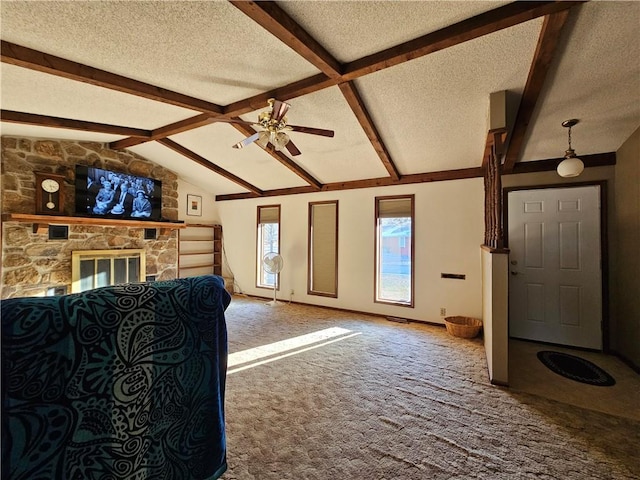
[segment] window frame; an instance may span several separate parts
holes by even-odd
[[[374,303],[414,308],[415,304],[415,194],[403,195],[381,196],[375,197],[374,232],[374,282],[373,289]],[[381,249],[380,233],[380,203],[387,200],[410,200],[411,213],[409,218],[411,219],[410,256],[411,265],[410,272],[410,301],[405,302],[389,299],[379,298],[380,247]]]
[[[272,204],[270,205],[261,205],[257,207],[256,228],[256,247],[255,251],[256,283],[256,288],[274,289],[274,285],[261,283],[264,273],[262,259],[267,252],[262,251],[263,244],[262,241],[262,225],[268,224],[261,222],[261,209],[277,208],[277,222],[274,223],[278,225],[277,253],[281,254],[281,204]],[[280,290],[280,273],[275,275],[275,286],[276,290]],[[268,222],[269,225],[273,222]]]
[[[308,238],[307,261],[307,295],[313,295],[334,298],[338,298],[338,260],[339,218],[339,200],[328,200],[326,201],[309,202],[308,207]],[[318,290],[314,288],[313,267],[314,262],[313,249],[313,242],[314,234],[313,230],[314,224],[314,207],[321,205],[335,205],[334,243],[335,241],[334,256],[334,292]]]

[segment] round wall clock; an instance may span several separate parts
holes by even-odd
[[[64,213],[64,184],[65,176],[47,173],[35,172],[36,201],[36,214],[59,215]]]

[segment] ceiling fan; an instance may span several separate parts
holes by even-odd
[[[296,156],[301,154],[300,150],[292,142],[286,132],[292,131],[329,137],[334,137],[334,131],[316,128],[292,125],[287,124],[286,114],[290,107],[288,103],[271,98],[267,101],[271,110],[262,112],[258,115],[258,122],[249,122],[234,120],[230,121],[233,123],[241,123],[260,126],[263,130],[256,133],[233,145],[233,148],[243,148],[255,142],[264,149],[270,142],[276,151],[280,151],[285,147],[291,155]]]

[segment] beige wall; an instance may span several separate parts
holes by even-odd
[[[290,288],[295,290],[295,301],[412,318],[440,323],[439,308],[444,306],[449,314],[483,317],[482,302],[481,262],[478,248],[483,238],[483,192],[482,179],[466,180],[293,196],[255,200],[215,202],[225,229],[225,242],[230,265],[243,292],[266,296],[270,293],[255,287],[255,209],[260,204],[282,204],[283,253],[286,260],[279,297],[288,301]],[[588,168],[576,179],[562,179],[554,171],[503,176],[503,187],[551,185],[606,181],[609,257],[609,340],[611,348],[640,366],[640,316],[636,299],[640,297],[638,286],[640,279],[638,246],[640,242],[639,132],[636,132],[618,152],[618,165]],[[373,200],[375,196],[416,193],[416,305],[414,309],[385,306],[373,303]],[[340,203],[339,250],[339,299],[306,296],[306,215],[308,201],[338,199]],[[440,272],[467,273],[467,280],[458,282],[440,279]]]
[[[218,210],[215,201],[215,194],[211,193],[182,180],[178,179],[178,190],[180,193],[178,200],[178,218],[183,221],[191,224],[195,223],[202,224],[220,224],[220,220]],[[200,196],[202,199],[202,216],[187,215],[187,194]]]
[[[483,322],[484,342],[490,381],[494,384],[503,385],[508,385],[508,357],[508,253],[493,251],[486,247],[481,247],[483,280],[482,284],[483,294]]]
[[[612,286],[611,297],[612,314],[616,321],[612,323],[612,348],[640,368],[640,166],[640,128],[638,128],[617,152],[617,164],[615,168],[615,208],[612,216],[616,226],[616,241],[611,243]]]
[[[278,298],[288,301],[291,288],[295,291],[294,301],[439,323],[443,323],[439,308],[446,308],[448,314],[482,318],[482,302],[480,246],[484,236],[484,184],[482,178],[461,180],[289,196],[216,202],[224,230],[226,257],[238,287],[245,293],[267,297],[273,293],[269,290],[256,288],[256,210],[258,205],[281,204],[281,248],[284,261],[284,268],[281,275],[281,287]],[[386,305],[374,302],[374,201],[376,196],[415,194],[415,308]],[[339,200],[338,261],[338,298],[307,295],[307,260],[308,202]],[[442,279],[441,273],[466,274],[466,280]]]

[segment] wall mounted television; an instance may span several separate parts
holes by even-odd
[[[162,186],[159,180],[89,166],[77,165],[75,171],[76,175],[75,186],[75,205],[76,215],[96,217],[146,220],[159,222],[162,218],[161,208],[162,204]]]

